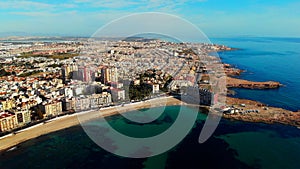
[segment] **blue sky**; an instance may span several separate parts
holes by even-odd
[[[31,34],[56,35],[79,36],[90,36],[101,27],[113,20],[133,13],[146,12],[163,12],[179,16],[191,22],[201,29],[206,34],[210,37],[249,36],[269,36],[300,37],[300,2],[297,0],[195,0],[191,1],[185,0],[142,0],[138,1],[130,0],[68,0],[64,1],[58,0],[33,0],[29,1],[21,0],[0,0],[0,34],[19,32],[23,32]]]

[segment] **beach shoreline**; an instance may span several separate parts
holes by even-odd
[[[73,126],[79,125],[83,122],[89,121],[94,119],[106,117],[150,107],[171,106],[180,105],[189,106],[188,104],[181,101],[171,96],[167,97],[162,97],[144,101],[135,103],[128,104],[123,106],[117,106],[105,108],[98,110],[92,110],[81,112],[75,113],[77,114],[68,115],[49,120],[44,123],[38,124],[34,126],[18,131],[15,135],[11,134],[4,136],[0,138],[0,153],[2,153],[13,149],[20,144],[26,141],[61,130],[66,129]],[[266,106],[259,102],[250,100],[235,98],[227,97],[226,102],[227,106],[234,106],[235,108],[252,109],[256,109],[260,111],[260,113],[256,113],[254,112],[242,115],[238,113],[229,115],[227,114],[223,114],[223,118],[230,120],[234,120],[247,122],[272,124],[277,123],[298,127],[300,127],[300,112],[294,112],[280,108],[273,107],[269,107],[265,111]],[[241,106],[245,103],[245,107]],[[196,105],[190,105],[191,107]],[[201,113],[205,113],[204,111]]]
[[[14,134],[9,134],[4,136],[0,138],[0,153],[7,151],[24,142],[29,140],[61,130],[68,128],[73,126],[80,125],[81,122],[86,121],[92,120],[97,118],[101,118],[131,111],[152,107],[166,106],[177,105],[183,105],[184,103],[172,97],[160,97],[162,98],[157,98],[145,101],[130,104],[122,106],[118,106],[110,107],[98,110],[91,110],[70,115],[67,115],[57,118],[46,121],[46,123],[41,123],[31,127],[19,131]],[[78,116],[81,116],[79,121]]]

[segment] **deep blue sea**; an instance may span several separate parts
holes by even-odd
[[[222,119],[217,129],[209,140],[202,144],[198,143],[199,135],[207,115],[199,113],[198,118],[192,130],[177,146],[165,153],[151,158],[137,159],[124,158],[112,154],[99,147],[88,137],[80,126],[76,126],[46,135],[31,140],[20,144],[16,150],[0,153],[0,169],[14,169],[25,168],[36,169],[40,168],[45,169],[74,169],[78,168],[91,169],[97,168],[110,169],[120,168],[125,169],[160,169],[164,168],[171,169],[177,168],[182,169],[200,169],[204,168],[237,169],[257,168],[268,169],[300,169],[299,159],[300,155],[300,129],[291,126],[276,124],[251,123]],[[295,110],[300,109],[299,92],[296,87],[300,84],[300,77],[298,64],[300,60],[300,39],[268,38],[230,38],[226,39],[212,39],[213,42],[238,48],[241,50],[219,53],[224,62],[232,64],[248,71],[241,75],[241,78],[260,81],[272,80],[280,82],[286,86],[279,89],[271,90],[249,90],[239,89],[236,96],[259,101],[274,106]],[[111,116],[106,118],[113,127],[123,133],[139,136],[145,136],[145,133],[156,134],[164,130],[173,124],[179,111],[179,106],[168,106],[159,118],[153,122],[143,125],[131,122],[120,115]],[[184,111],[190,112],[191,107],[184,107]],[[152,108],[149,112],[161,110],[160,108]],[[140,112],[134,111],[127,113],[135,114]],[[92,120],[89,125],[95,124]]]
[[[211,39],[212,43],[223,44],[232,47],[238,48],[240,50],[225,52],[220,52],[219,55],[223,62],[231,64],[246,71],[239,77],[244,79],[256,81],[277,81],[283,84],[284,86],[278,89],[272,90],[259,90],[239,89],[235,89],[236,93],[235,97],[243,98],[260,101],[271,106],[280,107],[294,111],[300,110],[300,92],[299,88],[300,84],[300,38],[271,38],[246,37],[242,38],[225,38]]]

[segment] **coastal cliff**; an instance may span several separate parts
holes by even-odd
[[[223,66],[223,68],[227,76],[238,76],[242,73],[245,71],[237,68],[234,68],[232,65],[224,63]]]

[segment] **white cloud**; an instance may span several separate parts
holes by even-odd
[[[90,7],[97,8],[101,7],[106,8],[119,8],[138,5],[141,3],[139,2],[138,2],[130,0],[114,0],[116,1],[108,0],[75,0],[75,3],[83,5],[86,5]]]
[[[36,2],[30,1],[26,1],[22,0],[22,1],[11,0],[9,1],[0,1],[0,9],[45,9],[52,8],[53,6],[53,5],[45,3]]]
[[[77,4],[67,3],[63,4],[56,5],[62,8],[75,8],[79,7]]]
[[[94,7],[98,7],[113,8],[121,8],[131,6],[139,5],[139,3],[134,1],[118,0],[119,1],[104,0],[102,1],[95,1],[97,2],[93,3]]]
[[[83,34],[90,35],[105,24],[111,21],[130,14],[138,12],[150,12],[148,11],[166,12],[172,14],[179,15],[180,6],[184,4],[188,0],[143,0],[139,1],[129,0],[118,0],[114,1],[110,0],[79,0],[64,2],[62,1],[57,4],[50,4],[23,0],[19,1],[13,0],[0,0],[0,9],[12,9],[7,13],[3,13],[3,15],[13,15],[28,16],[18,23],[16,19],[9,19],[12,21],[5,21],[6,24],[0,28],[0,32],[6,30],[25,29],[21,31],[36,32],[59,32],[63,34],[75,34],[79,32]],[[21,25],[17,27],[17,23]],[[100,9],[96,11],[97,7]],[[93,8],[96,9],[89,10]]]
[[[10,9],[21,10],[40,11],[49,11],[59,9],[74,8],[78,7],[78,5],[73,3],[69,3],[51,4],[38,2],[21,0],[22,1],[10,0],[11,1],[3,0],[5,1],[0,1],[0,9]]]
[[[9,14],[16,15],[28,16],[37,17],[52,16],[57,16],[57,14],[46,12],[9,12]]]
[[[74,2],[78,4],[86,5],[90,7],[95,7],[95,8],[99,7],[108,8],[118,8],[131,7],[137,9],[142,9],[147,10],[155,8],[156,10],[165,8],[166,9],[170,9],[181,6],[188,2],[203,2],[207,0],[196,0],[192,1],[186,0],[143,0],[139,1],[127,0],[113,0],[115,1],[109,0],[75,0]]]

